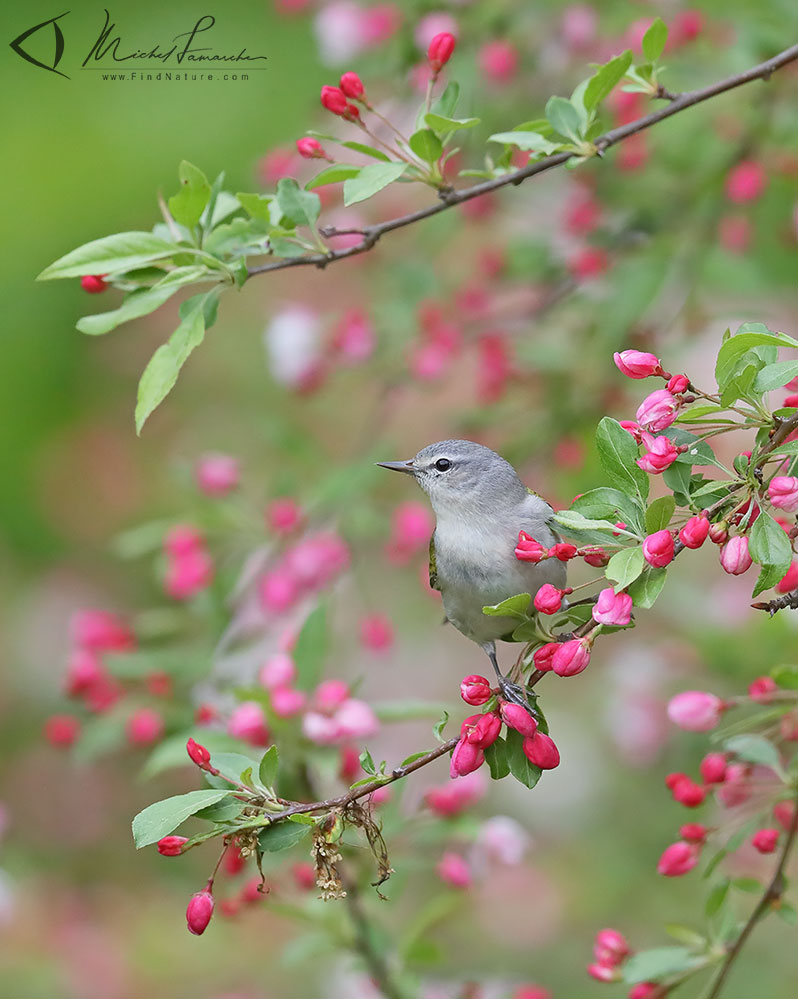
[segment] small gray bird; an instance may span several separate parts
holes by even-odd
[[[379,462],[380,466],[412,475],[429,497],[436,516],[436,527],[430,542],[430,585],[441,592],[447,620],[468,638],[480,645],[489,656],[504,697],[531,710],[523,690],[501,674],[496,657],[496,640],[509,637],[517,623],[511,618],[485,615],[482,607],[496,604],[516,594],[529,592],[533,598],[542,584],[549,583],[559,588],[565,587],[566,564],[554,558],[535,564],[518,560],[514,553],[521,529],[547,548],[559,540],[547,523],[554,513],[550,505],[526,488],[511,465],[493,450],[469,440],[447,440],[428,445],[409,461]]]

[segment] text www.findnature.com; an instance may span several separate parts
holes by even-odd
[[[212,81],[216,80],[227,81],[245,81],[249,80],[249,74],[245,73],[175,72],[165,72],[161,71],[156,73],[143,73],[139,72],[123,73],[101,73],[101,79],[111,81],[177,81]]]

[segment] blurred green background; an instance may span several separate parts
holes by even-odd
[[[263,278],[223,301],[220,321],[186,369],[176,390],[137,440],[132,417],[138,374],[171,327],[176,305],[98,340],[76,333],[74,320],[97,305],[73,282],[33,283],[40,269],[75,246],[110,232],[149,228],[157,218],[156,192],[173,193],[180,159],[190,159],[212,177],[224,169],[229,190],[260,190],[258,162],[318,123],[317,88],[350,66],[322,67],[308,16],[280,17],[269,4],[233,1],[214,9],[218,47],[267,53],[267,69],[244,82],[114,82],[78,70],[74,50],[86,51],[103,22],[102,7],[81,3],[64,18],[66,80],[31,66],[1,47],[6,239],[0,384],[0,747],[8,828],[0,845],[0,908],[9,913],[0,926],[0,995],[9,999],[127,999],[134,996],[283,997],[354,995],[342,952],[303,951],[278,906],[214,928],[200,941],[185,934],[181,910],[207,866],[194,854],[178,865],[132,851],[129,817],[159,794],[184,789],[182,778],[140,783],[133,763],[116,758],[79,768],[40,743],[41,720],[58,706],[69,612],[85,603],[120,608],[151,597],[152,581],[133,564],[120,567],[107,548],[115,533],[143,519],[181,515],[187,466],[202,450],[222,450],[242,457],[253,498],[282,489],[313,491],[332,463],[371,455],[379,440],[402,457],[436,437],[482,433],[525,467],[531,484],[563,503],[598,480],[591,431],[604,412],[624,419],[634,407],[608,357],[630,343],[668,353],[667,366],[709,376],[712,354],[724,326],[749,318],[798,334],[798,262],[794,216],[798,138],[794,70],[680,117],[650,136],[655,153],[647,167],[631,175],[589,166],[613,220],[603,239],[618,261],[599,293],[567,300],[517,341],[528,376],[511,396],[487,411],[455,388],[442,398],[411,389],[388,424],[372,419],[380,404],[367,377],[348,373],[320,396],[299,400],[273,383],[263,354],[262,331],[271,312],[296,300],[339,311],[353,301],[368,303],[391,350],[385,364],[400,364],[418,300],[467,283],[478,251],[504,241],[495,223],[511,232],[511,271],[540,285],[557,274],[552,199],[568,199],[570,178],[552,176],[535,192],[503,192],[498,223],[443,218],[376,250],[375,261]],[[622,695],[640,685],[646,698],[706,680],[735,690],[795,648],[794,622],[738,620],[747,594],[727,580],[699,611],[695,599],[709,573],[684,574],[626,651],[605,652],[610,679],[594,673],[551,705],[571,762],[529,798],[502,787],[488,806],[518,817],[538,841],[524,878],[496,877],[439,933],[452,979],[492,979],[490,997],[505,998],[513,981],[540,980],[560,999],[612,993],[584,977],[593,932],[607,923],[636,931],[638,947],[662,942],[659,925],[701,906],[700,884],[656,880],[653,863],[685,816],[656,786],[667,770],[695,767],[703,740],[675,739],[657,760],[625,769],[608,730],[629,724]],[[354,61],[388,102],[404,69],[416,19],[443,8],[463,22],[465,40],[454,63],[470,109],[484,111],[491,131],[538,114],[547,95],[578,83],[591,56],[560,64],[550,50],[565,3],[405,4],[399,39]],[[356,566],[363,602],[390,605],[407,645],[370,680],[373,689],[401,695],[404,674],[431,696],[449,697],[461,675],[483,667],[457,635],[432,632],[437,609],[419,599],[414,577],[397,584],[367,557],[394,504],[410,492],[380,481],[373,514],[348,511],[349,525],[366,552]],[[675,87],[693,87],[749,66],[798,37],[798,12],[791,0],[695,3],[714,29],[674,62]],[[728,992],[728,999],[792,999],[796,972],[793,929],[779,923],[756,934]],[[772,171],[767,194],[752,214],[754,245],[739,258],[719,248],[715,234],[729,165],[754,154]],[[527,56],[533,90],[482,92],[468,53],[489,34],[511,37]],[[119,29],[138,38],[171,37],[208,10],[180,1],[118,5],[110,12]],[[614,38],[637,18],[678,13],[677,3],[595,3],[603,33]],[[6,40],[61,11],[38,0],[0,13]],[[393,933],[421,903],[412,895],[374,909]],[[424,725],[384,745],[390,760],[430,741]],[[554,454],[561,435],[582,450],[571,468]],[[399,813],[385,820],[401,836]],[[441,662],[431,680],[426,658]]]

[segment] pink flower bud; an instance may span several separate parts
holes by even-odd
[[[376,345],[376,334],[373,326],[368,316],[362,309],[353,308],[346,311],[337,325],[332,340],[332,345],[343,363],[351,365],[361,363],[369,358],[374,352]]]
[[[207,704],[199,704],[195,713],[195,723],[202,725],[207,725],[216,720],[218,713],[214,706]]]
[[[515,555],[518,560],[534,563],[538,563],[548,557],[549,553],[547,549],[524,531],[519,531],[518,544],[515,550]]]
[[[552,993],[544,987],[533,984],[526,984],[518,987],[513,994],[512,999],[552,999]]]
[[[214,898],[211,892],[207,888],[201,892],[196,893],[192,896],[186,911],[187,925],[190,932],[195,935],[201,935],[207,927],[211,919],[214,908]]]
[[[168,531],[165,537],[163,546],[166,553],[176,559],[187,557],[204,550],[204,537],[198,529],[188,524],[177,524]]]
[[[288,535],[301,523],[302,517],[301,509],[294,499],[285,497],[273,500],[268,506],[266,512],[266,523],[270,530],[279,535]]]
[[[775,585],[775,591],[781,594],[785,594],[790,592],[795,589],[798,589],[798,561],[793,561],[792,565],[783,578]]]
[[[636,420],[644,428],[653,433],[661,432],[666,429],[675,421],[680,403],[666,388],[655,391],[643,400],[636,413]]]
[[[265,573],[261,578],[258,585],[258,591],[260,602],[264,610],[277,614],[286,611],[296,603],[300,595],[300,589],[297,581],[286,569],[282,568]]]
[[[480,800],[485,794],[486,784],[483,775],[477,772],[472,772],[456,782],[450,781],[446,785],[429,789],[424,796],[425,803],[430,810],[440,817],[449,817],[459,814]]]
[[[592,617],[597,623],[612,626],[624,626],[630,623],[633,604],[631,596],[626,593],[615,593],[612,587],[604,588],[599,594],[597,600],[592,610]]]
[[[483,750],[469,742],[465,736],[461,736],[452,753],[450,765],[450,776],[454,778],[467,775],[478,769],[484,762],[484,754]]]
[[[102,662],[96,653],[87,649],[77,649],[70,657],[68,662],[65,681],[65,689],[67,694],[74,697],[88,692],[108,679],[108,674]]]
[[[132,746],[145,746],[150,745],[158,740],[163,736],[165,727],[164,720],[160,712],[152,708],[141,708],[134,712],[128,719],[126,726],[127,739]]]
[[[314,708],[324,713],[332,713],[345,703],[350,698],[350,691],[349,686],[345,681],[337,679],[329,679],[321,682],[316,689],[313,700]]]
[[[752,846],[759,852],[763,854],[770,854],[775,851],[780,835],[780,831],[775,828],[766,828],[758,830],[752,837],[751,842]]]
[[[767,177],[763,168],[759,163],[751,160],[744,160],[731,169],[726,179],[725,190],[727,198],[734,203],[747,203],[757,200],[763,192],[767,184]]]
[[[695,844],[678,841],[666,848],[659,860],[657,867],[658,874],[668,877],[675,877],[684,875],[694,868],[698,863],[700,848]]]
[[[728,539],[728,525],[724,522],[711,524],[708,534],[711,542],[718,545],[724,545]]]
[[[789,830],[793,822],[795,811],[795,807],[790,801],[782,801],[773,806],[773,817],[785,831]]]
[[[304,709],[306,702],[306,698],[304,693],[290,687],[278,687],[271,691],[271,705],[274,712],[279,718],[287,718],[295,716]]]
[[[607,253],[603,248],[592,246],[585,246],[570,256],[567,262],[568,268],[573,279],[578,282],[582,282],[598,277],[607,271],[609,267],[609,258]]]
[[[78,648],[98,652],[124,652],[133,650],[136,646],[136,640],[131,628],[121,616],[102,610],[87,608],[74,613],[70,619],[69,628],[72,640]]]
[[[740,763],[732,763],[727,766],[725,781],[716,789],[716,799],[725,807],[730,808],[745,803],[751,796],[752,790],[750,780],[750,769],[748,765]]]
[[[643,982],[634,985],[628,994],[627,999],[664,999],[666,993],[657,983],[651,982]]]
[[[699,823],[688,823],[681,826],[679,832],[680,838],[688,843],[703,844],[706,840],[709,831],[706,826]]]
[[[349,698],[335,711],[334,719],[339,731],[339,737],[346,739],[363,739],[373,737],[379,730],[379,722],[371,707],[364,701],[354,698]]]
[[[108,286],[107,282],[103,279],[108,275],[86,275],[81,278],[80,283],[83,290],[90,294],[95,294],[103,292]]]
[[[702,778],[706,784],[718,784],[724,782],[726,775],[727,763],[725,754],[718,752],[714,752],[706,755],[702,760],[699,769]]]
[[[591,642],[585,638],[580,639],[573,639],[567,642],[560,644],[558,649],[552,654],[551,667],[556,674],[563,677],[572,676],[582,672],[589,664],[591,653]]]
[[[260,704],[254,701],[245,701],[237,706],[232,712],[228,721],[227,729],[229,734],[255,746],[269,746],[270,736],[263,708]]]
[[[768,496],[772,505],[791,513],[798,511],[798,477],[786,476],[776,476],[770,482],[768,488]]]
[[[623,420],[625,421],[619,421],[619,425],[631,435],[639,444],[641,440],[642,428],[634,421]]]
[[[159,854],[170,857],[180,855],[184,844],[189,841],[186,837],[174,835],[170,835],[162,838],[158,841],[157,846]]]
[[[450,60],[456,45],[456,39],[450,32],[441,32],[433,37],[429,45],[427,54],[429,63],[435,75],[437,75],[442,67]]]
[[[476,706],[483,704],[489,700],[492,695],[492,690],[489,681],[485,677],[478,675],[469,675],[462,680],[460,687],[461,698],[468,704]]]
[[[689,386],[689,380],[687,376],[683,374],[671,376],[666,385],[666,389],[674,395],[680,394],[686,391]]]
[[[296,147],[300,156],[305,159],[328,158],[326,153],[320,143],[314,137],[302,137],[296,141]]]
[[[667,788],[672,791],[680,781],[689,779],[687,774],[680,772],[674,772],[666,775],[664,783]]]
[[[558,612],[561,608],[564,591],[557,588],[552,585],[547,583],[540,587],[535,595],[533,602],[535,608],[538,612],[550,615]]]
[[[630,954],[631,950],[625,936],[616,929],[606,928],[599,931],[596,936],[594,946],[594,955],[600,964],[611,965],[618,965]]]
[[[394,631],[390,620],[385,614],[375,613],[363,618],[360,624],[360,640],[365,649],[375,652],[384,652],[390,649],[394,641]]]
[[[574,558],[577,553],[577,548],[574,544],[559,542],[551,547],[548,554],[550,558],[555,558],[564,562]]]
[[[472,876],[468,865],[464,858],[458,854],[446,851],[436,868],[437,874],[442,881],[452,887],[466,890],[472,884]]]
[[[487,42],[479,49],[478,56],[479,67],[483,75],[489,82],[499,84],[506,83],[514,77],[518,67],[518,53],[514,46],[505,41],[496,40]]]
[[[223,496],[238,488],[240,476],[238,460],[233,457],[225,454],[205,454],[199,461],[195,469],[196,479],[200,490],[208,496],[217,497]]]
[[[164,583],[164,587],[167,594],[174,599],[179,600],[189,599],[207,588],[213,580],[214,574],[214,567],[212,559],[207,552],[200,550],[179,557],[168,563]]]
[[[645,537],[643,544],[643,554],[646,561],[653,567],[665,567],[674,559],[674,539],[669,530],[664,529]]]
[[[292,657],[287,652],[276,652],[262,666],[259,673],[259,681],[262,687],[268,690],[291,686],[296,681],[297,671]]]
[[[595,546],[591,546],[581,550],[583,560],[589,565],[593,567],[603,567],[608,564],[610,556],[602,548]]]
[[[501,717],[505,724],[519,732],[523,737],[531,737],[536,733],[538,725],[536,721],[525,708],[519,705],[504,701],[501,701],[500,706]]]
[[[205,747],[197,743],[193,738],[189,738],[186,746],[189,757],[196,765],[205,770],[210,770],[210,753]]]
[[[661,361],[652,353],[629,349],[613,355],[614,362],[620,371],[629,378],[641,379],[662,373]]]
[[[696,549],[702,546],[708,535],[710,530],[710,523],[708,519],[701,515],[691,517],[679,532],[679,537],[685,547],[692,549]]]
[[[749,552],[749,542],[746,536],[738,535],[729,539],[721,549],[719,555],[721,567],[728,573],[735,575],[743,574],[752,566],[752,559]]]
[[[772,678],[768,676],[761,676],[752,681],[748,688],[748,695],[751,700],[763,703],[766,703],[772,699],[771,695],[778,690],[778,686]]]
[[[620,972],[613,966],[601,963],[592,963],[587,966],[587,971],[589,975],[599,982],[610,983],[621,979]]]
[[[706,796],[706,789],[701,785],[694,782],[690,778],[686,778],[676,783],[672,790],[673,799],[686,807],[693,808],[702,804]]]
[[[555,769],[560,764],[560,754],[553,740],[547,735],[537,730],[533,736],[525,738],[522,745],[523,752],[531,763],[543,770]]]
[[[720,698],[711,693],[699,691],[685,691],[671,698],[667,707],[667,715],[673,723],[684,730],[697,732],[708,731],[715,727],[719,722],[724,706]]]
[[[468,742],[483,750],[487,748],[495,742],[501,732],[502,722],[498,714],[491,712],[489,713],[472,715],[465,719],[461,727],[461,735],[465,736]]]
[[[548,671],[552,669],[553,657],[560,647],[560,643],[556,642],[544,644],[533,652],[533,659],[536,669],[543,671]]]
[[[340,116],[344,116],[347,112],[348,102],[347,97],[343,91],[337,87],[325,85],[321,89],[321,94],[320,99],[324,108],[333,113]]]
[[[651,474],[660,474],[672,465],[678,457],[680,451],[666,436],[656,437],[644,432],[641,437],[646,450],[642,457],[636,460],[636,464],[643,470]]]
[[[352,71],[348,71],[341,76],[340,81],[340,88],[347,97],[353,100],[357,100],[363,97],[364,91],[364,87],[362,81],[356,73]]]
[[[70,748],[79,738],[81,727],[79,719],[73,716],[64,714],[58,714],[50,717],[46,720],[44,727],[44,736],[50,745],[59,748]]]
[[[307,862],[299,862],[292,865],[291,870],[292,876],[297,887],[302,890],[309,891],[316,887],[316,876],[314,866]]]

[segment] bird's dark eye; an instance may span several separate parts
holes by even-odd
[[[435,463],[436,469],[442,472],[447,471],[451,466],[451,461],[446,458],[439,458]]]

